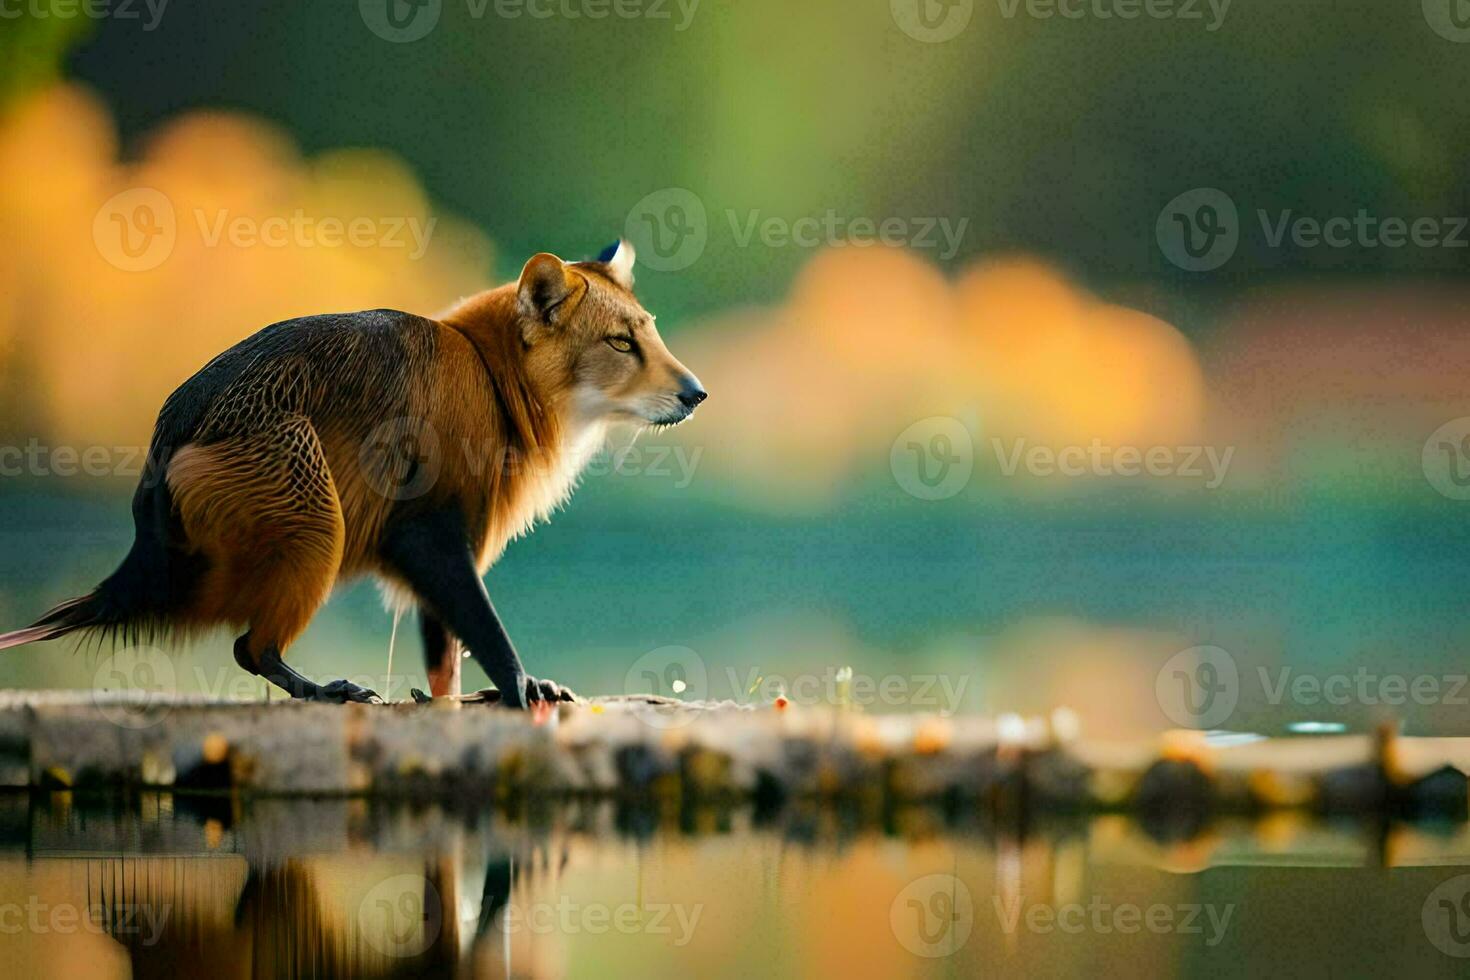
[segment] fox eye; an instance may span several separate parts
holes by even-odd
[[[606,342],[610,347],[619,352],[624,353],[630,353],[633,349],[633,343],[630,339],[622,337],[607,337]]]

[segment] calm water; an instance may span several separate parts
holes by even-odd
[[[443,974],[470,976],[1045,976],[1458,976],[1469,962],[1444,952],[1469,953],[1470,836],[1464,829],[1322,824],[1291,816],[1218,824],[1191,840],[1163,842],[1121,816],[1063,821],[1021,833],[964,815],[914,809],[872,821],[835,811],[660,813],[598,805],[509,810],[341,801],[262,801],[146,795],[123,804],[54,795],[0,797],[0,955],[10,976],[373,976]]]
[[[1061,704],[1074,708],[1088,734],[1132,736],[1172,726],[1155,699],[1157,674],[1173,654],[1197,644],[1219,646],[1238,664],[1237,708],[1214,727],[1279,734],[1292,721],[1326,721],[1364,732],[1389,713],[1411,734],[1470,735],[1470,607],[1463,590],[1470,567],[1470,523],[1451,501],[1398,509],[1339,500],[1241,503],[1143,501],[1125,493],[1058,503],[950,500],[926,509],[890,487],[821,515],[779,518],[604,479],[589,481],[566,511],[512,548],[488,576],[490,591],[530,669],[593,695],[647,690],[639,658],[673,645],[707,681],[698,696],[743,699],[758,678],[764,693],[823,678],[842,665],[876,685],[891,678],[898,696],[871,709],[1046,713]],[[127,497],[82,496],[53,484],[30,492],[0,485],[0,629],[20,626],[63,597],[84,591],[112,569],[131,539]],[[359,582],[336,595],[288,655],[295,666],[318,678],[360,676],[382,689],[391,623],[373,586]],[[57,643],[8,651],[0,663],[2,687],[93,687],[104,666]],[[248,694],[225,635],[173,656],[173,689]],[[425,684],[413,629],[408,629],[394,659],[393,696]],[[488,681],[471,665],[464,680],[471,690]],[[1404,696],[1416,681],[1427,696]]]

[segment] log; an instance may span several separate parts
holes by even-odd
[[[499,708],[491,691],[426,704],[342,705],[221,701],[169,694],[23,691],[0,694],[0,786],[34,790],[162,789],[180,793],[490,799],[584,798],[667,803],[784,805],[793,801],[848,804],[871,815],[910,805],[968,807],[1015,820],[1046,813],[1135,812],[1161,837],[1187,837],[1218,815],[1290,810],[1465,821],[1470,739],[1401,737],[1390,726],[1368,735],[1307,736],[1218,743],[1198,732],[1170,732],[1154,742],[1108,743],[1085,740],[1064,712],[1049,718],[871,715],[855,710],[674,700],[643,695],[597,698],[520,713]]]

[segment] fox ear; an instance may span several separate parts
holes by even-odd
[[[576,305],[570,302],[578,292],[578,278],[571,273],[564,262],[556,256],[548,253],[539,253],[526,262],[519,279],[517,297],[518,310],[525,318],[550,325],[563,321]]]
[[[625,239],[621,239],[608,247],[599,255],[599,261],[605,263],[612,279],[631,292],[634,284],[633,269],[635,258],[634,245]]]

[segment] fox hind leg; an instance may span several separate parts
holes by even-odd
[[[242,668],[269,681],[295,699],[336,703],[356,702],[361,703],[384,703],[376,692],[341,678],[324,684],[318,684],[285,663],[278,651],[269,647],[258,653],[252,651],[252,636],[249,632],[235,640],[235,658]]]
[[[420,607],[420,632],[422,640],[426,671],[428,675],[432,697],[456,696],[461,693],[461,659],[459,642],[441,621],[429,611]]]
[[[340,501],[319,439],[309,420],[297,414],[284,414],[250,431],[205,444],[183,446],[169,463],[168,478],[188,545],[206,555],[209,564],[191,615],[202,623],[248,624],[249,630],[236,644],[237,663],[299,698],[330,700],[363,700],[377,695],[344,681],[318,686],[285,664],[281,654],[302,632],[335,584],[344,549],[345,527]]]

